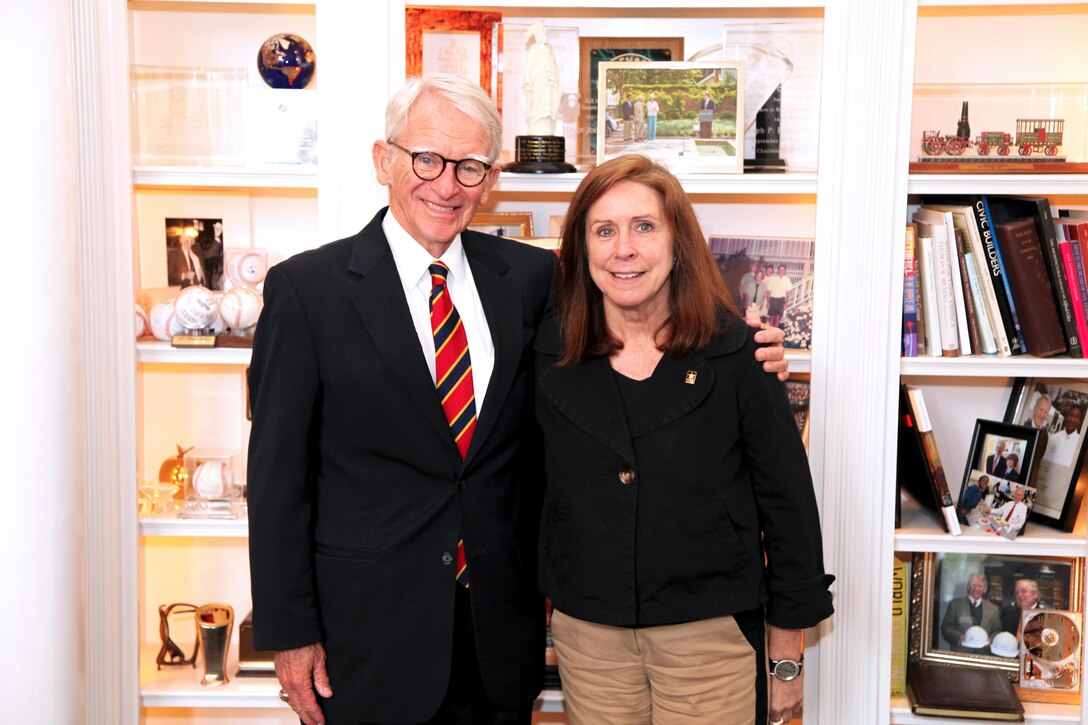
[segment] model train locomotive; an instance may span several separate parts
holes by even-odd
[[[939,131],[922,131],[922,149],[928,156],[959,156],[972,147],[979,156],[987,156],[994,152],[999,156],[1008,156],[1014,147],[1022,157],[1040,153],[1049,157],[1056,157],[1063,141],[1064,119],[1017,119],[1015,134],[999,131],[983,131],[972,142],[969,136],[958,135],[941,135]]]

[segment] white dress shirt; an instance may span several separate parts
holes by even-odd
[[[494,344],[459,234],[440,259],[450,269],[447,279],[447,289],[464,326],[468,342],[477,417],[479,417],[494,364]],[[432,286],[429,266],[434,260],[426,249],[411,237],[400,225],[391,211],[386,213],[382,226],[391,249],[419,341],[433,382],[436,378],[434,339],[431,327],[429,298]]]

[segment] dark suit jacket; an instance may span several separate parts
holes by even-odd
[[[626,101],[621,105],[622,115],[623,120],[629,120],[633,118],[634,114],[634,103],[630,101]]]
[[[942,635],[952,648],[958,652],[961,648],[960,639],[973,624],[968,596],[963,596],[950,601],[941,623],[941,631]],[[991,636],[1002,629],[1000,611],[997,605],[984,597],[980,600],[982,608],[980,626]]]
[[[1004,456],[1000,457],[1001,459],[998,463],[998,468],[996,472],[993,469],[995,455],[992,454],[986,458],[986,467],[985,472],[1007,480],[1018,481],[1018,472],[1007,466],[1004,460]]]
[[[717,107],[713,99],[705,99],[700,102],[700,110],[713,110]]]
[[[168,250],[167,260],[168,268],[168,285],[190,286],[195,282],[184,277],[190,270],[191,261],[186,258],[184,251],[181,247],[173,247]],[[205,275],[200,253],[194,246],[193,253],[196,258],[196,262],[192,263],[195,272],[198,272],[207,287],[208,281]]]
[[[671,624],[742,612],[767,604],[767,621],[782,628],[812,627],[833,612],[828,586],[834,578],[824,573],[819,519],[805,451],[782,384],[755,361],[750,327],[733,317],[728,328],[705,348],[680,359],[665,355],[653,376],[640,387],[647,410],[629,422],[609,361],[600,356],[573,368],[555,369],[561,350],[559,331],[550,319],[537,338],[537,415],[545,438],[547,483],[541,528],[541,583],[556,608],[577,618],[615,626]]]
[[[535,584],[534,558],[542,474],[531,412],[532,344],[547,301],[555,262],[554,253],[467,230],[461,236],[495,345],[495,364],[467,457],[462,463],[429,373],[381,223],[384,209],[358,235],[300,254],[270,269],[265,285],[265,306],[255,335],[250,381],[253,422],[249,453],[249,519],[255,643],[259,649],[286,649],[322,641],[335,696],[324,705],[331,715],[370,722],[419,722],[434,714],[448,687],[456,578],[450,557],[463,533],[471,580],[471,605],[483,685],[496,706],[509,709],[530,702],[540,692],[543,670],[543,602]]]

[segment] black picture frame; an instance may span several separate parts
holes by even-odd
[[[1047,447],[1043,454],[1036,483],[1037,499],[1028,519],[1068,532],[1073,531],[1088,485],[1088,472],[1086,466],[1088,448],[1085,444],[1088,415],[1083,415],[1079,430],[1076,450],[1066,463],[1051,452],[1051,446],[1061,443],[1057,435],[1061,431],[1070,407],[1074,404],[1088,405],[1088,380],[1036,378],[1018,378],[1014,381],[1004,420],[1010,423],[1019,422],[1031,425],[1035,406],[1042,394],[1051,397],[1051,407],[1043,422],[1049,433]]]
[[[1035,499],[1035,482],[1046,434],[1043,430],[1014,424],[977,418],[956,506],[961,522],[1007,538],[1014,538],[1022,534],[1026,525],[1026,519],[1009,527],[1005,522],[990,515],[1000,506],[1020,495],[1027,506],[1029,515]],[[968,489],[977,485],[982,477],[991,478],[990,500],[975,501],[973,506],[965,501]],[[1019,470],[994,472],[992,464],[1000,461],[1003,456],[1014,457],[1018,458]],[[1003,455],[999,457],[996,447],[999,442],[1005,448]]]

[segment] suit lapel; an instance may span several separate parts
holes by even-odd
[[[415,407],[456,454],[456,447],[421,349],[394,260],[381,226],[384,209],[356,236],[348,268],[360,277],[349,290],[351,300],[382,358]]]
[[[495,350],[495,360],[484,403],[478,410],[477,426],[466,459],[466,464],[481,447],[494,427],[499,412],[504,406],[522,354],[522,339],[523,297],[511,275],[507,274],[509,266],[495,251],[487,237],[466,230],[462,235],[462,243],[471,267],[473,279],[485,314]]]

